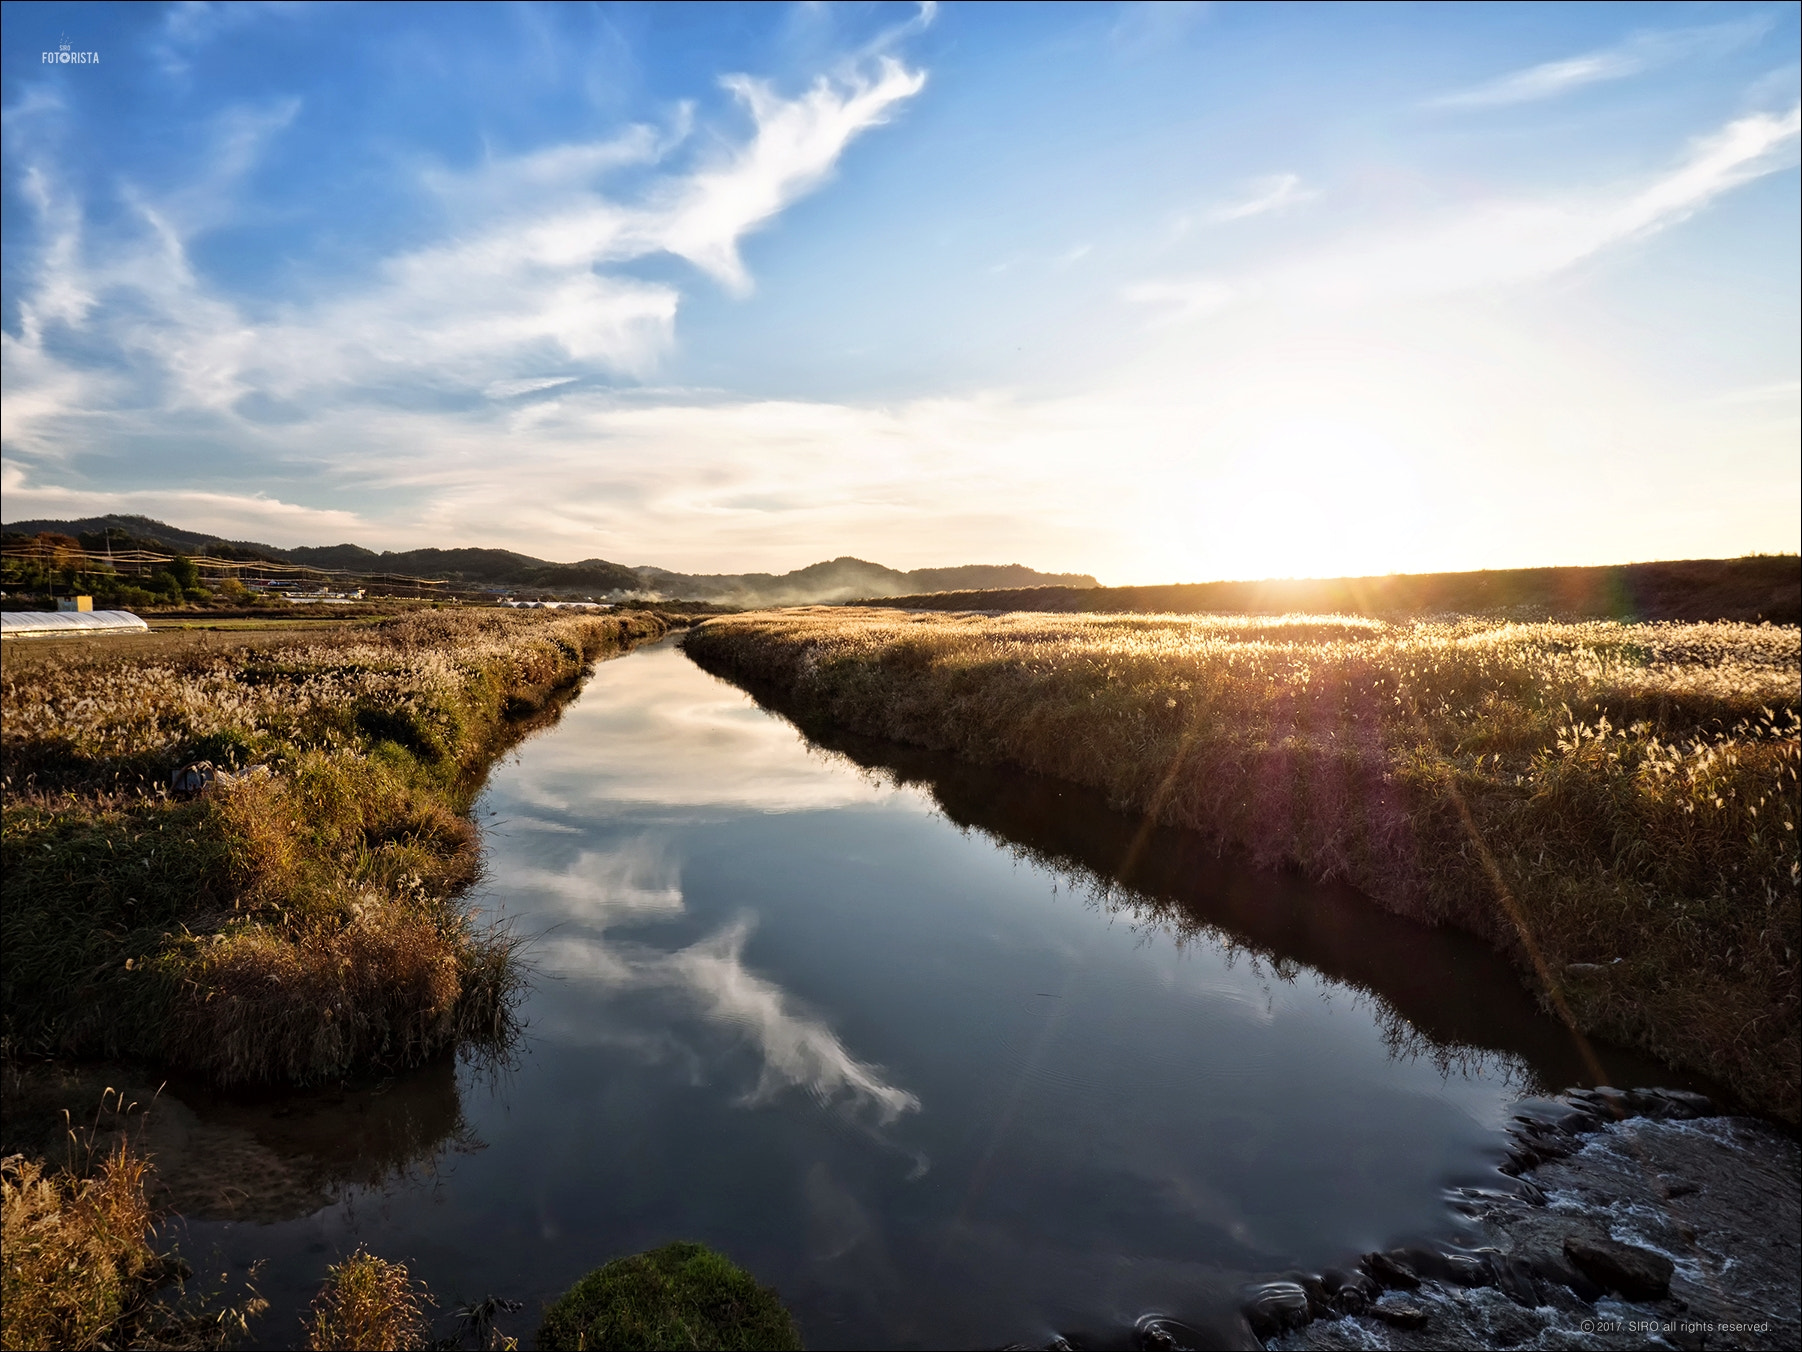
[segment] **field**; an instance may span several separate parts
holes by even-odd
[[[1586,567],[1554,567],[1433,574],[1404,574],[1355,578],[1293,579],[1093,588],[1055,586],[955,592],[882,599],[881,605],[912,609],[1119,613],[1255,614],[1330,613],[1389,618],[1462,614],[1519,620],[1744,621],[1795,624],[1802,620],[1802,574],[1795,554]]]
[[[126,1055],[201,1071],[221,1081],[315,1081],[366,1068],[413,1065],[455,1046],[493,1045],[506,1036],[516,972],[507,936],[475,929],[458,896],[480,870],[476,829],[464,815],[491,761],[597,658],[667,630],[657,615],[583,616],[492,610],[421,612],[374,626],[234,633],[187,632],[8,644],[0,661],[0,786],[4,786],[4,1043],[6,1055]],[[171,793],[171,772],[200,761],[220,772],[195,793]]]
[[[1575,1032],[1627,1041],[1725,1084],[1743,1103],[1794,1124],[1799,1119],[1798,969],[1802,948],[1797,902],[1802,637],[1795,628],[1739,623],[1390,622],[1363,616],[980,615],[825,608],[716,618],[687,636],[689,654],[807,728],[848,730],[1022,767],[1102,789],[1117,806],[1211,835],[1222,847],[1353,883],[1393,912],[1478,933],[1516,959],[1527,981]]]

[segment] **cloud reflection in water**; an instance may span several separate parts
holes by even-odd
[[[584,932],[557,931],[534,945],[533,956],[547,973],[604,987],[608,996],[631,991],[660,991],[675,995],[706,1025],[757,1051],[761,1062],[757,1085],[743,1097],[747,1104],[766,1104],[787,1088],[802,1088],[817,1102],[857,1116],[867,1112],[884,1127],[921,1106],[917,1096],[885,1081],[878,1069],[856,1058],[822,1019],[802,1009],[792,995],[745,965],[744,950],[755,920],[745,915],[697,942],[672,952],[606,935],[616,925],[680,916],[684,910],[678,864],[654,837],[639,834],[612,850],[583,850],[564,871],[519,868],[510,874],[515,883],[535,890]],[[686,1047],[682,1059],[693,1064],[705,1059]],[[671,1030],[661,1030],[656,1044],[665,1049]]]

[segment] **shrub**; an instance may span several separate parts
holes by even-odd
[[[791,1317],[772,1290],[758,1285],[750,1275],[719,1254],[699,1244],[678,1242],[608,1263],[585,1276],[548,1308],[538,1334],[539,1347],[550,1349],[796,1349],[803,1347]]]

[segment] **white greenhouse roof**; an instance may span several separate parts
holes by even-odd
[[[80,633],[130,632],[148,630],[146,622],[130,612],[119,610],[98,610],[83,612],[0,612],[0,634],[9,637],[70,635]]]

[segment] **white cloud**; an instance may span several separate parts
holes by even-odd
[[[513,398],[523,394],[533,393],[566,385],[575,381],[578,377],[567,376],[563,377],[531,377],[491,382],[483,391],[491,399],[503,400]]]
[[[118,513],[147,515],[179,524],[193,522],[223,538],[315,544],[369,535],[370,519],[350,510],[310,508],[266,495],[197,490],[143,490],[112,493],[35,483],[29,470],[15,459],[4,464],[4,485],[7,519],[74,518]]]
[[[1318,196],[1317,191],[1303,188],[1299,176],[1292,173],[1282,173],[1269,176],[1251,185],[1249,195],[1235,202],[1218,207],[1210,213],[1210,219],[1218,223],[1230,222],[1277,211]]]
[[[456,228],[443,239],[386,259],[375,282],[255,319],[213,291],[189,261],[193,237],[229,215],[233,190],[297,113],[297,104],[229,112],[215,122],[208,170],[193,182],[160,194],[140,184],[124,187],[133,225],[92,241],[79,204],[18,116],[8,120],[43,243],[21,286],[19,334],[7,334],[7,449],[48,451],[61,428],[119,404],[101,396],[123,388],[137,407],[250,412],[279,403],[299,416],[322,405],[357,401],[360,392],[401,389],[477,393],[499,399],[550,386],[535,372],[573,366],[597,373],[647,378],[673,342],[680,288],[624,275],[609,267],[662,252],[682,257],[738,293],[750,288],[738,242],[826,179],[848,143],[922,88],[925,77],[881,56],[873,77],[822,78],[793,100],[746,76],[726,81],[753,115],[751,137],[697,168],[665,170],[631,201],[605,194],[602,180],[625,165],[655,168],[684,145],[692,121],[685,109],[663,130],[636,125],[615,138],[493,159],[464,174],[427,170],[420,181],[449,206]],[[46,326],[79,332],[89,355],[78,365],[55,357]],[[204,30],[221,16],[195,11],[170,22]]]
[[[657,248],[682,256],[739,293],[749,290],[750,280],[737,251],[739,238],[766,222],[825,178],[850,140],[860,132],[886,121],[891,107],[922,89],[925,73],[908,71],[891,57],[881,57],[876,81],[853,78],[844,94],[823,77],[801,98],[787,101],[776,96],[765,83],[746,76],[728,77],[723,83],[746,105],[756,122],[756,135],[722,165],[699,172],[673,188],[667,206],[644,223],[644,234]]]
[[[1749,114],[1694,142],[1685,157],[1661,176],[1603,193],[1537,200],[1480,202],[1433,219],[1391,226],[1379,235],[1345,240],[1293,261],[1234,276],[1200,275],[1145,280],[1125,290],[1126,299],[1158,307],[1166,317],[1195,317],[1237,302],[1264,300],[1344,304],[1505,286],[1552,275],[1615,245],[1678,224],[1730,190],[1793,164],[1802,110],[1794,106],[1785,114]]]
[[[509,871],[519,888],[540,892],[566,920],[561,931],[535,945],[531,957],[564,978],[601,982],[609,991],[664,990],[679,994],[705,1024],[753,1046],[760,1057],[760,1080],[746,1101],[763,1103],[785,1089],[800,1088],[823,1105],[837,1104],[853,1112],[867,1108],[882,1126],[920,1107],[918,1097],[887,1082],[877,1068],[856,1058],[821,1018],[806,1011],[776,983],[750,969],[743,956],[752,923],[744,918],[685,948],[668,951],[607,936],[609,928],[682,915],[685,905],[677,864],[652,836],[639,836],[609,851],[584,850],[561,872],[527,867]]]
[[[193,54],[221,35],[270,15],[292,15],[304,12],[309,6],[302,0],[192,0],[179,0],[165,11],[158,33],[149,47],[166,75],[179,79],[190,72]]]
[[[751,926],[742,920],[699,943],[670,956],[668,966],[698,1002],[705,1017],[744,1036],[760,1049],[763,1070],[752,1102],[766,1100],[785,1087],[801,1087],[822,1103],[869,1104],[884,1125],[921,1106],[918,1097],[885,1081],[876,1068],[857,1060],[823,1022],[799,1011],[780,987],[748,969],[742,955]]]
[[[1587,85],[1627,78],[1689,56],[1718,54],[1757,39],[1772,26],[1768,15],[1698,28],[1665,30],[1637,34],[1615,47],[1535,65],[1429,101],[1429,106],[1447,108],[1474,108],[1504,106],[1552,98]]]
[[[1193,28],[1209,15],[1214,6],[1206,0],[1134,0],[1118,7],[1116,20],[1109,32],[1109,42],[1115,50],[1127,56],[1140,57],[1167,52],[1172,46],[1185,40]]]
[[[1504,105],[1546,99],[1587,84],[1628,77],[1645,69],[1644,59],[1625,51],[1606,51],[1545,63],[1506,75],[1478,86],[1434,99],[1431,105],[1442,107],[1479,107]]]

